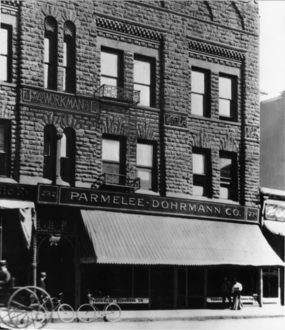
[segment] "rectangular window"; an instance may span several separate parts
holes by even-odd
[[[70,93],[74,93],[75,91],[75,69],[74,44],[74,40],[70,38],[65,38],[65,40],[63,46],[63,71],[64,69],[63,76],[63,90]]]
[[[123,76],[122,63],[122,57],[123,57],[121,52],[111,49],[103,47],[102,46],[101,55],[101,85],[107,85],[119,87],[122,87],[123,81],[122,74]]]
[[[11,82],[12,70],[12,27],[8,25],[1,24],[0,35],[0,81]]]
[[[237,177],[236,169],[237,171],[237,158],[236,154],[228,152],[221,152],[220,155],[220,198],[223,199],[236,200],[237,192],[236,175]]]
[[[204,71],[200,69],[194,68],[192,68],[191,77],[191,114],[205,117],[209,116],[209,73],[208,71]]]
[[[192,157],[193,180],[193,195],[211,197],[211,169],[210,154],[210,150],[208,150],[197,148],[193,148]]]
[[[236,115],[237,107],[237,81],[236,77],[223,75],[220,74],[219,79],[219,115],[221,119],[230,120],[236,120],[237,118],[237,113]]]
[[[140,101],[139,105],[148,106],[155,106],[155,63],[154,59],[140,56],[135,54],[134,61],[134,89],[140,91]]]
[[[10,173],[10,161],[11,141],[11,121],[6,119],[0,119],[0,176],[9,177]]]
[[[154,144],[138,142],[137,147],[136,159],[137,167],[137,175],[140,179],[140,181],[141,189],[150,190],[156,190],[156,177],[154,159],[155,146]]]
[[[114,139],[105,137],[102,141],[102,172],[106,174],[106,179],[107,183],[116,184],[124,184],[125,180],[125,141],[122,139]]]

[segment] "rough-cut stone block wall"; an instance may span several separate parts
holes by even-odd
[[[158,54],[156,61],[156,109],[130,108],[131,118],[128,134],[128,158],[127,166],[130,171],[135,167],[135,149],[136,139],[143,133],[151,140],[157,141],[158,149],[159,192],[163,194],[184,194],[192,197],[192,146],[211,148],[213,191],[213,199],[219,199],[219,161],[218,156],[220,150],[236,152],[240,161],[238,177],[239,187],[239,201],[244,204],[256,206],[259,202],[258,192],[259,184],[259,113],[258,48],[258,7],[254,1],[120,1],[26,1],[21,4],[20,66],[19,83],[30,86],[43,88],[44,18],[52,15],[58,23],[58,92],[62,92],[63,42],[63,28],[65,21],[70,20],[76,25],[76,92],[95,100],[94,93],[100,86],[100,49],[98,38],[124,44],[128,51],[124,50],[125,86],[131,88],[133,81],[133,58],[136,46],[147,51],[156,50]],[[210,65],[222,65],[227,68],[234,68],[240,71],[238,82],[238,123],[221,122],[218,116],[218,71],[214,68],[211,73],[211,119],[199,119],[191,114],[191,67],[193,60],[199,60]],[[76,181],[78,185],[82,183],[91,185],[101,171],[101,141],[104,131],[114,118],[122,118],[119,105],[113,105],[103,102],[98,102],[96,113],[91,116],[78,113],[69,115],[73,118],[72,124],[76,131]],[[19,109],[21,113],[20,125],[22,146],[20,174],[42,177],[42,135],[44,114],[49,118],[51,112],[55,117],[61,118],[67,115],[59,109],[45,110],[24,106]],[[28,156],[35,157],[34,165]],[[55,126],[65,126],[55,122]],[[37,123],[29,123],[30,119]]]

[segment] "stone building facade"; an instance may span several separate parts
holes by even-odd
[[[66,284],[67,297],[77,305],[83,300],[86,280],[112,274],[121,279],[128,275],[134,286],[150,276],[152,264],[168,266],[165,286],[174,283],[168,297],[163,297],[162,289],[156,294],[149,281],[140,293],[150,298],[149,308],[179,307],[196,305],[177,281],[180,275],[188,279],[182,287],[190,285],[191,263],[173,265],[157,260],[141,263],[146,266],[139,271],[131,265],[137,262],[125,262],[132,268],[128,269],[120,262],[95,263],[101,258],[95,250],[96,260],[84,263],[96,244],[90,247],[80,233],[88,221],[83,211],[100,212],[116,217],[117,213],[167,216],[208,219],[230,223],[246,222],[247,228],[257,227],[259,222],[259,120],[258,51],[259,29],[258,7],[256,1],[75,1],[1,1],[1,26],[7,42],[1,54],[6,69],[1,71],[0,86],[3,127],[9,127],[9,143],[1,175],[4,187],[18,187],[24,193],[3,194],[3,198],[22,200],[35,203],[32,219],[34,234],[31,240],[33,248],[31,273],[35,279],[39,270],[50,272],[50,289],[56,291]],[[213,281],[226,272],[230,276],[236,272],[245,280],[250,271],[252,284],[246,284],[248,296],[262,290],[258,278],[262,260],[253,269],[233,268],[228,270],[225,265],[250,266],[251,262],[231,262],[214,263],[224,267],[212,270]],[[207,302],[207,269],[202,266],[201,303],[204,307]],[[116,290],[114,286],[112,294],[134,296],[134,290]],[[52,266],[51,256],[60,255],[57,266]],[[152,278],[155,284],[161,271],[157,267]],[[213,218],[212,209],[224,210],[225,216],[220,216],[220,210]],[[61,282],[56,282],[58,268],[63,273]],[[211,295],[219,295],[209,283]],[[121,287],[127,287],[126,281],[122,280]],[[203,265],[213,265],[208,259]],[[90,283],[91,288],[98,289],[95,284]],[[183,298],[178,297],[181,288]],[[124,197],[129,201],[125,207]],[[159,211],[153,207],[160,204]],[[134,280],[136,271],[140,275]]]

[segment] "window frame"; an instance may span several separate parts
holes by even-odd
[[[101,157],[102,165],[102,174],[118,174],[118,184],[122,183],[121,182],[120,178],[125,177],[126,175],[126,137],[113,135],[103,134],[102,139],[102,153]],[[103,140],[109,140],[119,142],[119,152],[120,158],[119,162],[112,161],[106,160],[103,159]],[[104,164],[112,165],[118,165],[118,173],[114,173],[106,172],[104,170]]]
[[[156,105],[156,58],[134,53],[134,61],[146,62],[150,64],[150,85],[143,84],[141,83],[137,83],[133,77],[133,81],[134,85],[149,86],[150,94],[150,96],[149,105],[145,105],[138,103],[139,106],[155,107]],[[134,68],[133,76],[134,78],[135,73],[135,69]],[[134,86],[134,90],[136,90],[135,88]]]
[[[47,74],[45,68],[44,71],[44,88],[51,90],[57,90],[57,84],[58,62],[58,36],[57,38],[58,29],[57,22],[55,18],[51,16],[45,17],[45,27],[44,40],[49,40],[49,45],[47,50],[46,51],[46,46],[44,41],[44,67],[48,66],[47,67]],[[53,32],[52,31],[48,31],[46,27],[47,23],[46,22],[49,18],[53,20],[55,24],[55,28]],[[49,58],[48,62],[46,62],[45,55],[47,51],[48,53]],[[47,82],[46,84],[46,80],[47,78]]]
[[[57,146],[57,133],[56,128],[55,126],[51,124],[47,124],[44,128],[44,150],[43,157],[44,155],[43,166],[43,178],[50,180],[54,183],[56,179],[56,168]]]
[[[211,117],[210,105],[211,99],[211,87],[210,78],[211,74],[210,70],[195,66],[192,66],[191,69],[191,115],[195,116],[204,117]],[[199,93],[195,92],[192,91],[192,74],[193,70],[195,72],[199,72],[204,74],[204,94]],[[201,95],[203,95],[203,101],[204,99],[203,106],[203,113],[202,115],[194,114],[192,112],[193,107],[192,98],[192,94]]]
[[[229,189],[229,198],[225,199],[228,200],[237,201],[237,173],[237,154],[233,152],[224,151],[220,151],[219,156],[220,164],[220,189],[222,188],[221,187],[225,187]],[[221,169],[221,159],[230,159],[232,162],[231,178],[223,177],[222,178]],[[224,199],[226,198],[221,198]]]
[[[204,194],[202,195],[194,195],[194,190],[194,188],[192,192],[193,196],[198,196],[210,198],[212,197],[212,172],[211,155],[211,151],[212,150],[204,148],[194,147],[192,149],[192,166],[193,184],[193,189],[194,187],[195,186],[202,186],[204,189]],[[198,174],[194,173],[193,158],[193,154],[205,155],[205,161],[204,165],[205,169],[205,174]]]
[[[138,148],[138,144],[140,144],[152,146],[152,167],[148,166],[140,165],[138,165],[136,156],[136,163],[137,177],[139,177],[138,174],[138,170],[139,168],[143,169],[147,169],[151,171],[151,189],[141,188],[140,189],[152,191],[156,192],[157,190],[157,157],[154,156],[157,154],[157,145],[156,141],[152,141],[144,139],[138,139],[136,147],[136,154],[137,156]]]
[[[1,29],[6,30],[7,30],[7,56],[5,55],[0,54],[1,58],[2,56],[7,58],[7,65],[6,70],[7,80],[1,80],[0,78],[0,81],[8,82],[8,83],[12,82],[12,63],[13,57],[12,40],[13,26],[8,24],[2,23],[0,25]]]
[[[230,100],[230,116],[224,116],[220,115],[220,106],[218,107],[219,111],[219,118],[220,120],[233,121],[237,121],[237,115],[238,103],[237,105],[238,99],[238,77],[234,75],[223,73],[225,72],[219,72],[219,81],[220,83],[220,78],[226,78],[231,80],[231,88],[232,98],[228,99],[220,97],[220,87],[218,93],[219,101],[221,100],[219,99],[226,100]]]
[[[4,152],[0,152],[0,158],[2,161],[4,157],[4,162],[5,164],[3,173],[0,172],[0,177],[10,177],[11,165],[11,121],[10,119],[6,119],[0,118],[0,125],[4,125]]]
[[[66,21],[64,25],[64,44],[63,42],[64,48],[66,44],[66,52],[64,58],[65,60],[66,58],[66,65],[64,59],[63,62],[63,67],[64,71],[63,78],[64,76],[63,86],[63,90],[68,93],[75,93],[76,91],[76,29],[74,23],[70,21]],[[70,35],[66,33],[66,26],[67,24],[71,24],[73,28],[73,35]]]
[[[117,80],[117,86],[115,87],[123,87],[124,85],[124,64],[123,66],[124,60],[124,55],[123,51],[116,49],[104,46],[101,46],[101,50],[100,55],[101,57],[100,62],[101,60],[100,79],[100,86],[105,85],[103,84],[102,83],[101,78],[103,77],[115,79]],[[117,69],[117,77],[113,76],[106,75],[102,74],[102,53],[106,53],[113,54],[118,56]]]

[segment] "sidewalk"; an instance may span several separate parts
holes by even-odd
[[[175,320],[199,320],[222,319],[251,318],[258,318],[281,317],[285,317],[285,306],[274,306],[256,307],[245,307],[241,310],[232,310],[228,309],[222,310],[214,309],[192,310],[167,310],[159,311],[161,310],[143,311],[122,311],[121,320],[127,322],[127,321],[134,322],[162,321]]]

